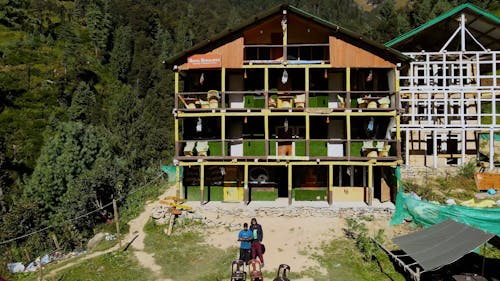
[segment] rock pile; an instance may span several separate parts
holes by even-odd
[[[369,216],[390,218],[395,210],[388,208],[369,208],[363,207],[341,208],[309,207],[263,207],[254,209],[242,207],[234,207],[234,205],[228,206],[200,206],[190,211],[182,211],[182,214],[177,217],[177,223],[181,224],[187,220],[194,220],[204,224],[207,228],[222,227],[226,227],[233,231],[241,228],[241,220],[253,217],[301,217],[305,218],[310,217],[336,217],[347,218]],[[159,205],[153,208],[151,216],[156,224],[161,225],[168,223],[171,215],[169,207]]]

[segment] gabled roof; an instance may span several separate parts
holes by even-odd
[[[485,48],[493,50],[500,50],[500,18],[469,3],[458,6],[444,14],[386,43],[385,45],[403,51],[418,51],[422,50],[431,51],[438,51],[448,40],[458,27],[458,22],[456,19],[457,15],[464,13],[467,19],[466,27]]]
[[[172,65],[177,64],[182,60],[193,54],[207,52],[214,48],[222,45],[243,35],[243,31],[249,27],[261,23],[285,10],[290,14],[294,14],[300,16],[328,29],[331,35],[341,36],[366,47],[381,56],[392,61],[401,62],[411,60],[407,56],[396,50],[364,37],[360,34],[353,32],[338,25],[325,20],[311,14],[288,4],[282,4],[257,15],[252,18],[233,28],[228,29],[214,36],[213,38],[200,42],[192,47],[177,54],[171,57],[166,61],[167,65]]]

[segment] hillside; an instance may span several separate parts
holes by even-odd
[[[206,1],[148,1],[114,0],[66,1],[4,0],[0,2],[0,219],[0,276],[5,276],[7,263],[20,260],[24,262],[54,247],[53,236],[57,238],[62,249],[71,250],[81,247],[105,221],[108,214],[113,212],[112,201],[117,200],[123,227],[139,213],[144,201],[157,195],[162,189],[160,166],[171,163],[174,152],[172,110],[173,73],[162,63],[168,58],[214,35],[282,2],[275,0],[241,1],[226,0]],[[298,1],[287,1],[300,9],[348,28],[380,42],[384,42],[417,26],[463,1],[408,1],[382,1],[372,10],[363,9],[352,0],[330,1]],[[499,1],[472,1],[479,6],[492,11],[500,11]],[[154,187],[137,193],[153,181]]]

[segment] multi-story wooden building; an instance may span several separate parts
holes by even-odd
[[[500,162],[500,117],[498,113],[500,105],[500,18],[493,15],[470,4],[464,4],[389,42],[385,45],[395,48],[412,58],[407,70],[401,71],[400,82],[401,103],[404,110],[401,126],[405,164],[411,167],[425,166],[436,168],[456,164],[463,164],[476,158],[489,163],[490,169]]]
[[[168,64],[173,67],[175,74],[175,163],[177,167],[177,186],[179,195],[191,200],[210,201],[248,202],[252,200],[273,200],[286,197],[290,205],[295,200],[324,200],[330,203],[342,201],[361,201],[371,204],[373,199],[388,200],[388,186],[395,185],[391,179],[396,166],[401,163],[398,79],[398,66],[409,59],[395,50],[363,38],[362,36],[288,5],[282,5],[253,18],[248,22],[197,45],[169,59]]]

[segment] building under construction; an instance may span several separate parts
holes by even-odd
[[[498,113],[500,106],[500,19],[493,15],[470,4],[464,4],[385,44],[400,51],[413,59],[408,67],[401,71],[400,82],[401,103],[403,108],[401,127],[403,142],[403,156],[407,167],[429,167],[436,168],[451,165],[460,165],[476,159],[483,161],[491,168],[500,163],[500,119]]]

